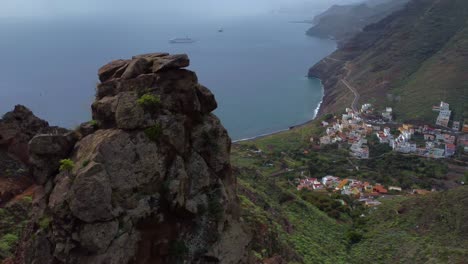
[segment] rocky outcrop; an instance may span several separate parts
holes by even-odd
[[[28,152],[28,143],[32,137],[39,133],[41,133],[50,129],[49,124],[45,121],[37,117],[27,108],[21,105],[16,105],[13,111],[6,113],[0,121],[0,148],[7,151],[10,154],[16,157],[24,163],[27,163],[29,159]]]
[[[21,105],[16,105],[13,111],[6,113],[0,121],[0,205],[4,204],[16,195],[21,193],[34,183],[29,176],[28,169],[29,160],[28,147],[28,143],[37,133],[44,133],[52,129],[47,122],[37,117],[27,108]]]
[[[16,256],[16,263],[241,263],[246,263],[248,246],[250,239],[239,218],[235,179],[232,174],[229,155],[231,140],[218,118],[211,113],[217,106],[214,96],[209,90],[199,84],[195,73],[183,68],[190,64],[187,55],[171,55],[163,53],[138,55],[129,60],[113,61],[99,70],[100,83],[97,87],[96,99],[92,106],[93,124],[80,125],[79,132],[37,136],[29,144],[34,167],[33,174],[36,180],[42,184],[42,196],[36,199],[33,220],[29,226]],[[68,158],[72,161],[72,165],[58,170],[58,160]]]

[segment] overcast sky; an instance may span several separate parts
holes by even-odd
[[[339,4],[359,1],[360,0],[0,0],[0,17],[44,17],[69,16],[91,14],[115,14],[138,13],[166,14],[170,13],[183,15],[188,14],[200,15],[223,16],[251,15],[255,14],[268,12],[282,8],[291,8],[295,7],[299,10],[304,6],[328,6],[335,3]]]

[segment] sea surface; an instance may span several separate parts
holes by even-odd
[[[156,17],[101,17],[12,20],[0,20],[0,114],[12,109],[15,104],[24,104],[33,110],[35,114],[52,124],[72,128],[80,123],[91,119],[90,106],[94,98],[98,68],[113,59],[128,58],[136,54],[154,52],[187,53],[192,61],[189,69],[196,71],[201,83],[211,89],[215,95],[219,106],[216,112],[234,140],[242,139],[277,131],[312,119],[323,95],[320,80],[305,78],[308,68],[334,50],[337,46],[333,41],[309,37],[304,34],[310,25],[290,22],[311,18],[277,14],[267,14],[263,16],[219,19],[164,19]],[[186,36],[195,39],[195,44],[169,44],[168,39]],[[225,30],[221,33],[217,30],[221,28]]]

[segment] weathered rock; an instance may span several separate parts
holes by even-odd
[[[138,94],[142,94],[148,89],[156,86],[155,82],[158,76],[151,74],[142,74],[135,78],[131,79],[116,79],[105,83],[97,84],[97,91],[96,95],[97,99],[101,99],[107,96],[114,96],[121,92],[125,92],[130,91],[137,92]]]
[[[34,135],[42,132],[43,133],[49,128],[49,124],[45,121],[37,117],[27,108],[21,105],[16,105],[13,111],[6,113],[0,121],[0,147],[8,153],[16,157],[25,164],[27,164],[29,159],[28,152],[28,143]]]
[[[117,96],[114,96],[110,97],[105,97],[99,101],[95,101],[92,105],[92,109],[93,119],[98,121],[103,128],[105,128],[115,126],[115,115],[117,108],[118,102],[118,98]]]
[[[153,63],[152,72],[156,73],[157,72],[172,69],[177,69],[187,67],[190,65],[190,61],[187,55],[185,54],[180,54],[178,55],[171,55],[157,58],[153,60]]]
[[[134,259],[134,255],[138,248],[138,244],[141,238],[139,232],[135,231],[131,233],[125,233],[119,236],[113,241],[105,253],[89,255],[85,254],[78,254],[71,256],[75,259],[74,263],[99,264],[109,263],[110,264],[116,264],[123,263],[121,264],[131,263],[131,260]]]
[[[201,106],[201,112],[205,114],[209,113],[213,111],[217,108],[217,103],[214,96],[209,89],[201,85],[197,85],[196,88],[197,95]]]
[[[231,140],[226,131],[217,117],[210,114],[205,117],[205,122],[195,127],[192,133],[192,139],[194,147],[203,157],[212,168],[218,173],[229,166],[230,158],[230,144]]]
[[[85,224],[80,232],[80,244],[87,250],[94,253],[102,253],[106,251],[110,244],[117,234],[119,226],[118,221],[110,221],[112,222],[107,222],[91,224]]]
[[[110,186],[109,176],[107,174],[102,165],[96,163],[87,167],[77,175],[71,187],[71,191],[68,199],[71,212],[74,216],[83,221],[89,223],[100,221],[107,221],[113,218],[111,200],[112,190]]]
[[[138,97],[135,92],[124,92],[119,94],[116,110],[115,116],[116,122],[116,126],[121,129],[132,130],[137,128],[141,128],[145,122],[145,114],[143,109],[140,105],[136,104]]]
[[[186,116],[178,114],[176,115],[163,115],[158,118],[156,122],[160,124],[162,128],[162,133],[165,137],[169,144],[175,148],[178,153],[182,154],[186,151],[187,147],[187,140],[185,130],[185,126]]]
[[[49,178],[58,172],[60,160],[68,157],[72,150],[74,145],[78,138],[76,134],[72,132],[64,134],[47,134],[35,136],[29,143],[30,161],[33,177],[38,184],[45,184]]]
[[[151,67],[151,62],[145,58],[138,58],[133,60],[128,64],[128,65],[121,77],[123,79],[131,79],[148,72],[150,65]]]
[[[28,252],[29,256],[39,256],[44,249],[34,244],[37,240],[32,235],[38,226],[37,222],[46,215],[51,218],[50,227],[42,231],[46,233],[54,263],[112,263],[116,264],[137,263],[245,263],[249,236],[242,230],[236,211],[237,205],[235,185],[229,162],[230,138],[218,119],[211,113],[217,106],[214,96],[209,90],[199,84],[195,73],[180,68],[190,65],[187,55],[172,55],[155,53],[135,56],[131,61],[115,61],[101,68],[99,75],[103,82],[98,87],[95,101],[92,106],[93,119],[99,123],[99,129],[95,130],[85,124],[80,127],[81,139],[76,143],[56,135],[32,140],[31,147],[35,167],[43,185],[43,195],[37,203],[42,205],[40,210],[35,210],[36,223],[29,228],[31,234],[25,239],[34,242]],[[56,159],[66,154],[74,163],[74,169],[57,174]],[[153,96],[149,107],[137,103],[141,96],[149,94]],[[183,251],[182,255],[174,255],[174,246]],[[71,154],[63,147],[69,144],[74,147]],[[235,248],[227,248],[230,240],[234,241]]]
[[[31,264],[52,264],[54,261],[51,251],[51,247],[50,243],[44,233],[40,233],[34,240],[29,241],[28,246],[25,247],[26,250],[24,254],[24,263]]]
[[[167,200],[171,202],[171,206],[174,207],[178,206],[183,208],[185,204],[185,198],[186,194],[185,191],[189,183],[188,180],[189,179],[186,171],[183,159],[179,156],[177,156],[174,161],[170,169],[168,177],[168,191],[166,196]],[[193,211],[192,209],[188,211]]]
[[[52,192],[49,197],[48,206],[51,210],[58,214],[66,207],[66,202],[69,194],[70,188],[72,181],[70,177],[67,173],[63,173],[58,175],[57,176],[57,182]]]
[[[153,60],[156,58],[168,56],[170,54],[168,53],[146,53],[148,54],[144,54],[133,56],[132,59],[145,58],[152,61]]]
[[[82,140],[77,147],[75,156],[78,162],[88,160],[100,163],[105,171],[109,178],[109,185],[114,189],[120,191],[128,191],[133,188],[153,182],[162,181],[162,178],[166,171],[165,166],[165,157],[159,153],[158,145],[150,141],[143,132],[139,132],[131,134],[120,130],[100,130],[95,133]]]
[[[88,136],[89,135],[93,133],[97,130],[98,126],[98,125],[97,121],[90,121],[88,122],[87,122],[80,124],[79,129],[79,131],[82,137]]]
[[[122,69],[125,69],[128,64],[128,60],[115,60],[111,62],[102,67],[98,70],[98,75],[101,82],[105,82],[107,81],[115,75],[118,70],[122,71]]]

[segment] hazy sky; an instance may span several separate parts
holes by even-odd
[[[228,16],[249,15],[268,12],[282,8],[292,8],[296,7],[300,11],[302,7],[323,6],[328,6],[339,2],[339,4],[360,1],[358,0],[0,0],[0,17],[46,17],[67,16],[91,14],[107,14],[111,13],[116,14],[137,13],[154,14],[154,15],[171,13],[174,14],[186,15],[190,14],[195,15]]]

